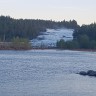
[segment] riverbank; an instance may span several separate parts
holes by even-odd
[[[25,44],[24,42],[15,43],[11,42],[0,42],[0,50],[31,50],[32,48],[29,44]]]
[[[32,48],[32,46],[24,45],[20,44],[22,45],[17,45],[15,44],[14,46],[12,42],[0,42],[0,50],[49,50],[47,49],[51,50],[49,49],[61,50],[65,50],[78,51],[85,51],[92,52],[96,52],[96,49],[59,49],[55,47],[51,48],[53,47],[49,48]]]

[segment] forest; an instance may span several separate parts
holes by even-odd
[[[33,19],[16,19],[12,18],[9,16],[0,16],[0,40],[3,41],[7,41],[7,42],[12,40],[12,39],[17,37],[22,38],[26,38],[30,40],[34,38],[40,34],[40,32],[46,32],[46,29],[49,28],[61,28],[63,27],[68,28],[77,29],[79,26],[75,20],[65,21],[65,20],[58,22],[50,20],[45,20],[35,19],[37,20]]]

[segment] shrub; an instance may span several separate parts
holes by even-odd
[[[30,49],[31,48],[31,44],[30,44],[28,39],[16,37],[17,38],[13,38],[12,43],[12,48],[16,49],[20,49],[18,50],[23,49]]]

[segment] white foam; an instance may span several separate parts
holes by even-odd
[[[73,36],[72,35],[74,30],[72,29],[66,29],[62,28],[64,29],[47,29],[47,31],[45,32],[40,33],[43,35],[39,35],[36,39],[31,40],[33,48],[34,47],[42,47],[40,46],[47,47],[56,47],[56,42],[60,40],[60,39],[64,39],[66,41],[74,39],[73,38]]]

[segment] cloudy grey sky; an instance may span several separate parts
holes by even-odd
[[[93,22],[96,21],[96,0],[0,0],[0,15],[8,15],[15,18],[22,18],[37,19],[37,18],[40,19],[50,19],[58,21],[66,19],[64,20],[67,20],[74,19],[78,21],[79,24],[88,24]]]

